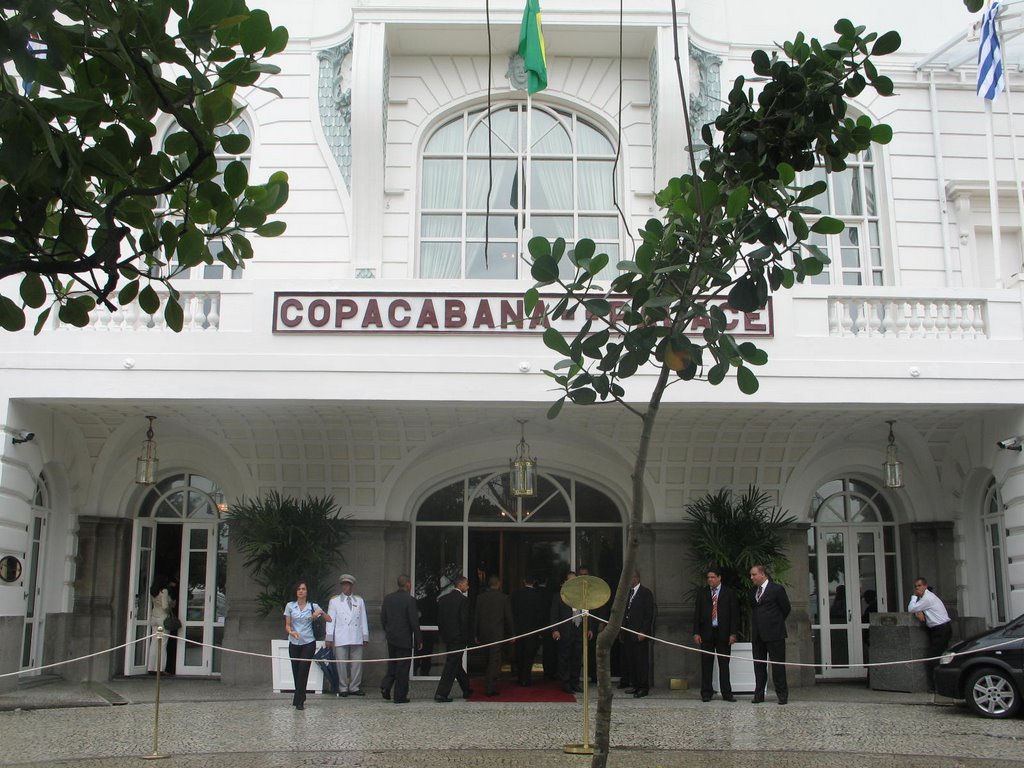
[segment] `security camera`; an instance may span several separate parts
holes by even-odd
[[[1003,449],[1021,452],[1024,447],[1024,437],[1018,436],[1013,436],[997,442],[997,446]]]
[[[27,430],[15,430],[13,433],[12,444],[21,444],[29,442],[33,440],[35,436],[35,433]]]

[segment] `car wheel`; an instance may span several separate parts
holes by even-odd
[[[999,669],[985,668],[974,672],[968,677],[964,690],[965,697],[969,707],[977,714],[985,717],[1002,719],[1015,717],[1021,706],[1021,695],[1008,675]]]

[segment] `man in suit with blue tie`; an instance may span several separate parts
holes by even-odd
[[[722,584],[722,572],[718,566],[710,566],[706,572],[707,587],[698,590],[694,612],[693,629],[693,641],[705,652],[701,654],[701,699],[705,703],[713,698],[713,666],[717,653],[720,692],[724,701],[735,702],[731,686],[729,671],[731,647],[737,640],[739,621],[739,603],[736,591]]]
[[[749,573],[754,586],[751,592],[752,610],[752,651],[754,660],[755,688],[753,703],[763,703],[767,680],[767,660],[772,661],[772,677],[778,703],[783,706],[788,700],[788,689],[785,665],[785,649],[787,633],[785,622],[792,608],[786,591],[781,585],[769,580],[763,565],[753,565]]]

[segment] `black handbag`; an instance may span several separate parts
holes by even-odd
[[[322,616],[312,619],[312,628],[315,641],[323,641],[326,637],[326,619],[321,608],[320,608]],[[310,611],[314,613],[317,608],[314,603]]]
[[[176,634],[181,628],[182,624],[177,614],[172,613],[163,620],[162,625],[166,633],[171,634]]]

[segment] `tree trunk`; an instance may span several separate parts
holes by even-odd
[[[610,652],[622,626],[631,579],[636,567],[636,558],[640,540],[640,532],[643,521],[645,474],[651,436],[663,395],[668,383],[669,369],[663,365],[646,410],[642,417],[643,424],[632,474],[632,498],[629,523],[627,529],[627,543],[621,575],[616,589],[608,624],[598,637],[597,646],[598,697],[595,724],[594,752],[591,764],[592,768],[606,768],[609,752],[613,692],[610,673]]]

